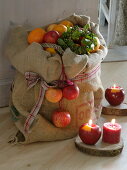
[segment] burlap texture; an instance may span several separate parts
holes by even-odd
[[[17,110],[20,114],[15,122],[17,127],[20,132],[17,136],[20,143],[30,143],[40,141],[48,141],[61,140],[73,137],[77,134],[80,125],[86,122],[91,118],[94,122],[99,118],[101,111],[101,101],[103,97],[103,87],[101,83],[100,76],[100,69],[96,74],[96,76],[92,79],[87,81],[83,81],[75,82],[78,84],[80,91],[79,98],[70,101],[63,98],[62,101],[62,107],[66,110],[70,112],[71,117],[71,121],[70,125],[65,128],[58,128],[53,125],[51,121],[51,117],[52,113],[55,109],[59,108],[59,103],[54,104],[49,102],[45,99],[42,104],[41,108],[31,128],[31,133],[25,133],[23,127],[27,116],[28,116],[38,97],[40,85],[40,81],[31,89],[27,90],[27,84],[24,75],[26,71],[31,71],[39,74],[48,83],[54,80],[58,80],[61,72],[61,62],[60,57],[57,53],[53,56],[48,52],[44,51],[40,44],[36,43],[32,43],[30,46],[27,42],[27,38],[28,30],[24,27],[20,26],[11,30],[6,50],[6,54],[8,57],[12,65],[15,67],[17,71],[14,82],[14,86],[11,98],[11,105],[14,105]],[[87,23],[91,24],[92,31],[97,34],[101,42],[101,49],[96,53],[88,55],[78,55],[72,52],[68,47],[65,51],[62,57],[66,73],[70,80],[80,73],[84,73],[89,71],[98,64],[104,59],[107,53],[107,49],[103,38],[99,32],[98,24],[91,23],[89,17],[73,15],[67,18],[75,24],[79,24],[83,26]]]

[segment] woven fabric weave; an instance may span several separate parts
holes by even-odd
[[[73,15],[67,18],[69,20],[75,24],[79,24],[83,26],[88,23],[91,25],[92,30],[99,38],[101,43],[101,47],[97,53],[92,53],[89,55],[78,55],[74,53],[68,48],[63,52],[62,50],[62,59],[64,67],[65,72],[68,78],[78,85],[80,92],[79,97],[74,100],[68,100],[64,98],[62,100],[62,108],[70,112],[71,118],[71,123],[65,128],[58,128],[53,125],[51,118],[53,111],[59,108],[59,103],[52,103],[47,101],[45,97],[44,97],[37,115],[32,124],[30,128],[30,133],[25,133],[24,128],[24,124],[32,109],[38,100],[40,87],[41,87],[41,82],[40,80],[28,89],[27,82],[25,76],[25,72],[32,72],[38,75],[43,78],[46,83],[50,83],[59,79],[61,73],[62,65],[60,56],[59,52],[52,56],[49,52],[44,50],[41,44],[36,43],[28,44],[27,41],[28,30],[22,26],[17,27],[11,30],[8,42],[6,49],[6,53],[11,63],[16,69],[16,73],[13,90],[12,92],[10,106],[14,108],[12,113],[16,110],[19,114],[15,122],[14,122],[17,127],[19,131],[16,136],[19,139],[15,140],[21,143],[30,143],[40,141],[50,141],[61,140],[71,138],[77,135],[78,131],[80,125],[86,122],[91,119],[95,122],[99,117],[101,113],[101,103],[104,93],[103,88],[100,77],[100,65],[102,61],[105,57],[107,53],[107,48],[104,40],[102,36],[99,32],[99,28],[98,25],[91,22],[89,17],[76,15]]]

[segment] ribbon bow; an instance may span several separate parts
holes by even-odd
[[[36,73],[32,72],[27,72],[25,73],[25,77],[27,81],[28,90],[29,89],[36,85],[37,82],[38,84],[38,81],[41,81],[40,89],[39,91],[39,95],[37,101],[32,109],[25,122],[24,127],[25,132],[29,132],[29,129],[33,122],[40,109],[41,106],[44,98],[45,92],[48,88],[52,87],[56,87],[58,85],[54,83],[54,84],[50,86],[51,85],[48,85],[46,81]]]
[[[67,79],[67,77],[64,77],[66,76],[64,71],[62,68],[62,72],[60,78],[62,77],[62,79],[63,80],[58,79],[60,80],[54,81],[50,84],[52,85],[48,85],[46,81],[36,73],[32,72],[27,72],[25,73],[25,77],[27,81],[28,89],[29,89],[36,85],[37,82],[38,84],[38,81],[41,81],[40,89],[39,94],[37,101],[32,109],[25,122],[24,127],[25,132],[29,132],[29,129],[35,118],[39,111],[42,104],[44,98],[45,92],[48,88],[55,87],[63,87],[67,85],[72,85],[72,82],[81,81],[82,83],[82,81],[86,82],[84,81],[89,81],[95,77],[97,72],[100,70],[100,64],[99,64],[95,66],[92,70],[85,73],[81,73],[72,79],[71,80],[67,80],[64,85],[64,79]],[[61,76],[65,76],[63,77]]]

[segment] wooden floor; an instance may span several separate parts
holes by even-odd
[[[13,146],[7,143],[8,137],[15,133],[16,129],[11,120],[9,113],[8,108],[1,108],[0,111],[0,170],[127,170],[127,162],[126,164],[127,158],[127,116],[118,116],[120,117],[112,116],[104,116],[102,115],[98,123],[102,126],[103,122],[109,121],[113,118],[116,118],[116,121],[122,125],[122,136],[124,140],[124,147],[123,152],[119,156],[113,157],[97,157],[88,155],[81,152],[75,147],[74,142],[75,139],[66,140],[64,141],[50,142],[38,143],[27,145],[21,145]],[[127,62],[115,63],[102,63],[102,81],[105,88],[109,86],[113,83],[118,83],[125,88],[127,95],[127,75],[126,77],[127,69]]]
[[[109,121],[113,118],[115,117],[118,123],[119,122],[122,126],[122,137],[123,135],[125,145],[122,154],[119,155],[115,157],[97,157],[88,155],[81,152],[75,147],[74,142],[75,139],[73,139],[62,141],[53,142],[37,143],[29,145],[25,145],[11,146],[11,145],[7,143],[8,137],[9,135],[13,134],[15,127],[13,126],[9,116],[8,115],[7,110],[9,109],[5,109],[5,114],[2,108],[1,110],[0,117],[0,125],[1,123],[0,130],[1,134],[0,141],[0,170],[28,170],[26,169],[35,170],[108,170],[106,169],[113,170],[126,170],[127,168],[126,160],[127,158],[127,136],[126,131],[127,117],[104,116],[101,117],[100,122],[99,124],[103,124],[103,122],[105,122]]]

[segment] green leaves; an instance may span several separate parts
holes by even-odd
[[[67,27],[67,32],[64,32],[60,38],[59,38],[57,42],[62,48],[64,50],[69,47],[71,50],[77,54],[81,55],[84,54],[89,54],[94,48],[97,44],[97,41],[95,37],[98,37],[93,33],[91,32],[90,28],[90,24],[86,24],[83,28],[81,28],[77,25],[76,25],[73,27]]]
[[[83,29],[85,32],[89,30],[87,29],[90,29],[90,24],[86,24],[83,28]]]
[[[82,32],[80,30],[76,30],[72,33],[71,38],[74,40],[79,40],[80,36],[81,38]]]
[[[96,47],[97,45],[97,40],[94,36],[93,38],[93,42]]]
[[[74,44],[73,40],[69,39],[65,39],[65,42],[69,48],[70,47],[74,45]]]
[[[64,51],[67,47],[68,47],[66,43],[65,43],[63,39],[59,38],[58,37],[57,44],[61,46]]]
[[[85,46],[87,53],[88,53],[95,48],[94,47],[93,41],[92,41],[89,39],[83,38],[81,42],[82,45]]]

